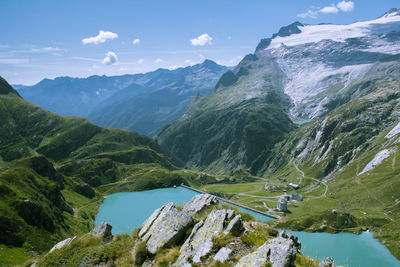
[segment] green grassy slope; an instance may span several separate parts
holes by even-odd
[[[286,113],[290,105],[289,99],[283,92],[282,80],[283,74],[273,61],[266,57],[259,58],[255,55],[247,55],[235,69],[224,74],[217,84],[213,93],[206,97],[198,96],[191,104],[184,115],[178,120],[163,128],[157,136],[157,140],[163,150],[177,165],[197,169],[209,171],[215,173],[220,173],[235,169],[249,169],[259,156],[265,159],[274,145],[284,139],[287,133],[295,128]]]
[[[277,222],[276,226],[315,231],[358,231],[362,228],[369,228],[392,252],[396,256],[400,258],[400,241],[398,237],[400,233],[400,169],[398,163],[400,156],[400,134],[388,139],[386,135],[399,123],[400,105],[400,87],[399,62],[390,62],[377,65],[375,69],[380,68],[381,75],[373,75],[349,86],[361,88],[367,92],[364,96],[353,100],[329,113],[325,117],[304,125],[292,133],[289,138],[276,147],[270,158],[265,162],[264,175],[276,183],[292,182],[300,183],[302,193],[313,187],[318,188],[306,194],[306,201],[289,205],[290,214],[281,221]],[[365,173],[361,173],[367,165],[380,152],[385,150],[391,151],[390,155],[375,167]],[[314,180],[310,185],[307,177]],[[298,171],[293,165],[297,163]],[[304,172],[304,178],[300,171]],[[333,208],[337,213],[333,213]]]
[[[160,148],[153,140],[137,133],[114,129],[107,129],[99,127],[82,118],[64,117],[58,116],[25,101],[8,84],[4,79],[0,79],[0,242],[1,248],[0,265],[16,264],[33,255],[46,251],[59,241],[69,236],[86,232],[92,228],[92,221],[103,198],[108,191],[141,190],[178,184],[184,181],[181,174],[161,152]],[[155,180],[146,172],[151,170],[162,174]],[[98,186],[110,185],[107,190]]]

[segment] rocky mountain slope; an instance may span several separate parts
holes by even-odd
[[[111,227],[105,223],[101,224],[88,234],[78,238],[71,238],[61,242],[45,256],[32,261],[38,266],[52,266],[56,265],[75,266],[86,266],[90,265],[105,266],[123,266],[127,265],[144,266],[280,266],[335,266],[332,260],[328,258],[320,262],[309,258],[300,253],[301,246],[296,237],[283,231],[279,232],[262,223],[253,221],[255,219],[242,214],[237,209],[217,205],[216,198],[210,195],[204,194],[195,197],[182,208],[169,203],[154,211],[152,215],[145,221],[142,227],[136,230],[130,235],[126,234],[115,237],[111,240],[107,237],[111,236]]]
[[[374,85],[388,77],[398,77],[396,66],[400,52],[400,11],[393,9],[381,17],[374,20],[346,25],[325,24],[321,25],[304,25],[298,22],[282,28],[278,33],[260,42],[254,54],[246,56],[233,71],[229,71],[223,75],[210,96],[196,99],[180,119],[164,128],[157,137],[159,143],[165,152],[179,165],[213,171],[219,171],[238,167],[248,168],[253,173],[259,172],[266,159],[271,156],[271,148],[284,139],[285,135],[295,128],[290,120],[294,121],[321,118],[331,111],[351,101],[367,95],[375,89]],[[255,128],[251,119],[240,120],[253,112],[260,115],[254,115],[258,124]],[[248,129],[256,129],[249,139],[245,137]],[[233,139],[229,125],[234,125],[236,135]],[[230,114],[241,114],[230,117],[224,116],[228,109]],[[264,108],[271,104],[275,109],[268,108]],[[263,114],[257,108],[271,115]],[[207,146],[207,140],[212,144]]]
[[[33,86],[21,86],[17,88],[21,95],[27,100],[60,115],[77,116],[87,117],[93,122],[99,125],[136,131],[151,136],[162,126],[180,117],[192,99],[198,94],[208,95],[219,78],[228,68],[206,59],[203,63],[173,70],[161,69],[143,74],[116,76],[93,76],[86,78],[59,77],[53,80],[46,79]]]

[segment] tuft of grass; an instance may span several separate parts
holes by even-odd
[[[155,257],[155,266],[160,267],[166,267],[170,266],[176,261],[180,254],[179,249],[180,251],[180,247],[178,246],[179,247],[175,247],[167,249],[162,249],[159,251],[157,253]]]
[[[134,257],[134,261],[135,265],[137,265],[141,266],[150,255],[149,251],[147,249],[146,242],[142,241],[141,241],[137,243],[135,247]]]

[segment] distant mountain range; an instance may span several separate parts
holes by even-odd
[[[187,106],[197,94],[208,95],[213,89],[220,76],[230,69],[207,59],[203,63],[173,70],[159,69],[150,73],[118,76],[93,76],[85,78],[58,77],[53,80],[45,79],[33,86],[15,86],[19,93],[27,100],[60,115],[69,116],[81,116],[89,118],[93,122],[102,126],[113,127],[137,131],[150,136],[157,132],[159,128],[181,116],[184,112]]]

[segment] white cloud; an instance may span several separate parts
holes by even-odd
[[[307,12],[299,14],[296,16],[304,19],[307,18],[317,18],[318,12],[316,11],[308,10]]]
[[[127,71],[128,69],[129,68],[122,67],[118,70],[123,71]]]
[[[160,58],[157,58],[156,61],[158,63],[160,63],[164,61]]]
[[[23,59],[15,58],[11,58],[7,59],[0,59],[0,64],[25,64],[29,63],[29,59],[27,59],[21,58]]]
[[[102,64],[108,65],[112,65],[116,63],[118,60],[118,59],[117,55],[113,52],[110,51],[106,53],[106,57],[103,59]]]
[[[95,44],[95,45],[103,43],[107,41],[108,40],[110,40],[118,38],[118,34],[108,31],[104,31],[100,30],[98,35],[93,37],[90,37],[82,39],[82,43],[85,44]]]
[[[307,12],[298,14],[297,17],[305,19],[306,18],[312,18],[314,19],[318,17],[318,14],[322,13],[327,14],[335,14],[339,12],[340,11],[345,12],[349,12],[353,10],[355,5],[353,1],[347,1],[343,0],[343,1],[337,3],[337,5],[333,4],[329,6],[326,6],[321,9],[318,9],[320,8],[314,6],[310,8]]]
[[[196,46],[203,46],[207,44],[210,45],[212,42],[213,38],[206,33],[199,36],[198,37],[191,40],[190,39],[191,45]]]
[[[346,2],[347,1],[342,1],[338,3],[337,6],[341,11],[345,12],[349,12],[353,10],[354,8],[354,2],[350,1]]]
[[[232,37],[230,36],[228,36],[228,40],[232,40]]]
[[[142,64],[144,61],[142,58],[137,61],[138,64]]]
[[[183,62],[185,62],[185,64],[190,65],[194,64],[193,63],[191,60],[187,59]]]
[[[57,47],[53,47],[49,46],[50,47],[38,48],[32,48],[29,52],[37,53],[46,52],[66,52],[66,49],[61,48]]]
[[[333,6],[328,6],[324,7],[319,11],[322,13],[338,13],[339,10],[338,9],[336,6],[332,5]]]
[[[140,39],[136,38],[138,39],[133,40],[132,43],[134,45],[136,45],[140,43]]]

